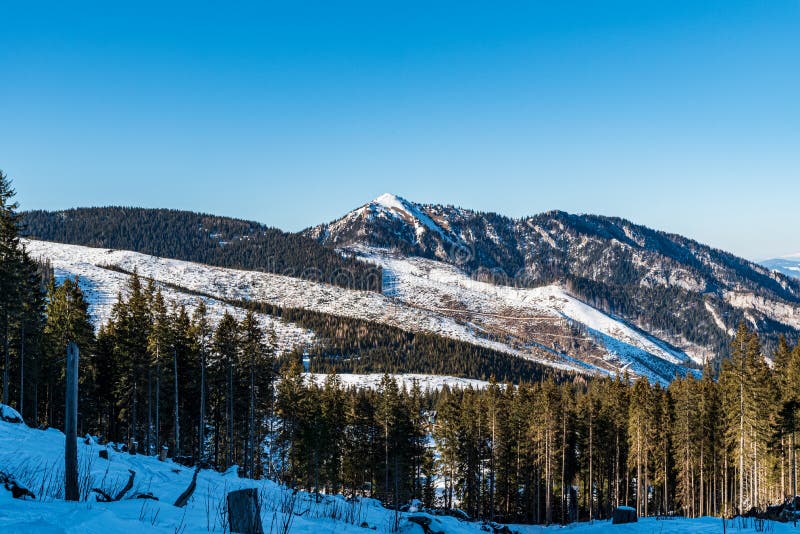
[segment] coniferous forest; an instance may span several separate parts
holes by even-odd
[[[0,337],[3,403],[16,408],[30,426],[63,428],[64,352],[68,340],[81,347],[79,431],[138,454],[156,455],[163,449],[178,462],[224,470],[236,464],[245,477],[268,477],[303,490],[373,496],[394,507],[419,499],[426,507],[459,508],[471,516],[503,522],[560,523],[609,516],[616,505],[634,506],[641,514],[734,515],[797,495],[797,414],[800,401],[800,345],[792,347],[782,338],[773,352],[765,354],[757,334],[743,323],[730,343],[729,356],[716,368],[675,380],[666,388],[627,378],[592,378],[531,371],[515,378],[513,366],[482,390],[403,388],[387,373],[376,390],[341,386],[335,359],[320,359],[319,368],[329,373],[324,383],[311,382],[303,372],[302,354],[276,354],[274,334],[261,328],[254,311],[239,319],[226,313],[214,326],[201,303],[191,312],[164,299],[158,286],[132,273],[127,290],[119,296],[110,320],[95,331],[78,280],[55,281],[50,267],[29,257],[19,239],[20,221],[11,182],[0,173]],[[429,341],[425,354],[444,359],[465,348]],[[346,348],[355,334],[329,322],[330,341]],[[402,359],[386,360],[384,370],[402,370]],[[359,369],[355,363],[342,362],[338,369]],[[322,316],[308,316],[305,321],[330,321]],[[371,328],[367,322],[352,331]]]
[[[73,209],[57,212],[33,211],[24,213],[23,232],[25,236],[56,242],[106,248],[124,249],[152,255],[202,263],[223,267],[262,271],[329,283],[347,288],[380,291],[382,276],[379,267],[341,256],[333,250],[299,234],[288,233],[254,222],[218,216],[175,210],[126,207],[106,207]]]

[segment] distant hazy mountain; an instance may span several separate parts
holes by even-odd
[[[761,261],[761,265],[773,270],[795,278],[800,278],[800,254],[795,254],[778,258]]]

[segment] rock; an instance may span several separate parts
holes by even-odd
[[[421,526],[425,534],[446,534],[440,523],[439,520],[430,516],[422,514],[413,514],[408,516],[408,521],[417,524]]]
[[[633,507],[620,506],[613,511],[612,520],[612,524],[620,524],[633,523],[638,521],[636,511]]]
[[[34,499],[36,498],[34,494],[31,491],[17,483],[13,476],[3,472],[0,472],[0,480],[4,485],[5,489],[11,492],[14,499],[25,499],[25,497],[30,497]]]
[[[14,409],[7,405],[0,404],[0,420],[10,423],[17,424],[23,424],[24,421],[21,415]]]

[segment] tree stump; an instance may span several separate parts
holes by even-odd
[[[250,534],[263,534],[263,528],[260,516],[260,505],[258,497],[258,490],[253,488],[229,492],[227,498],[230,531],[233,533]]]

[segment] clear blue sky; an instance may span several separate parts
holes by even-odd
[[[0,0],[0,167],[13,178],[24,209],[116,204],[183,208],[255,219],[291,231],[332,219],[386,191],[417,201],[444,203],[520,216],[552,209],[623,216],[646,225],[683,234],[753,259],[800,251],[800,0],[575,2],[262,2],[252,6],[151,3],[15,2]]]

